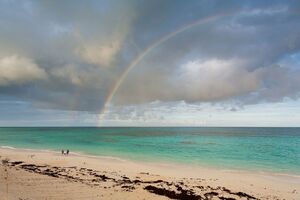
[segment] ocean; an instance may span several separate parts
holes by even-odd
[[[72,152],[100,156],[109,156],[132,160],[147,162],[163,162],[184,164],[218,168],[232,170],[249,170],[289,174],[296,175],[300,175],[300,128],[211,128],[171,127],[151,128],[139,127],[100,128],[94,127],[72,127],[66,128],[62,127],[40,128],[37,127],[33,128],[0,128],[0,147],[34,149],[59,151],[68,149]]]

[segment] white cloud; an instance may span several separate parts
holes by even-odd
[[[101,66],[109,66],[114,59],[116,54],[118,53],[121,48],[121,42],[117,39],[116,39],[107,44],[99,44],[91,43],[82,45],[81,47],[76,50],[76,53],[82,57],[87,63],[100,65]]]
[[[45,79],[48,77],[47,76],[46,72],[42,69],[30,59],[28,58],[15,55],[7,57],[5,57],[0,59],[0,86],[7,86],[12,84],[14,85],[23,84],[29,82],[31,82],[37,80]]]
[[[74,85],[82,86],[84,81],[84,79],[83,75],[78,72],[72,65],[68,65],[63,67],[57,68],[53,68],[55,69],[51,70],[51,75],[60,79],[67,80],[69,82]]]
[[[201,60],[191,61],[186,63],[179,68],[176,73],[177,78],[174,84],[178,85],[179,82],[183,88],[179,91],[184,93],[187,98],[192,101],[201,100],[209,100],[227,98],[235,95],[239,95],[248,93],[254,91],[258,89],[261,83],[262,70],[248,71],[243,65],[243,61],[234,59],[228,60],[213,59],[209,60]]]
[[[76,65],[68,65],[59,67],[50,70],[49,75],[57,80],[63,81],[75,86],[82,87],[90,88],[90,89],[95,87],[98,88],[106,81],[103,77],[99,76],[99,70],[91,68],[81,68],[80,66]],[[104,70],[102,73],[104,74]]]

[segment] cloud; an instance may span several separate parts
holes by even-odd
[[[112,39],[107,39],[106,43],[102,44],[99,41],[98,43],[94,41],[93,41],[89,43],[84,43],[74,51],[80,56],[88,63],[106,67],[111,65],[115,58],[117,54],[121,49],[121,45],[123,41],[122,42],[123,39],[119,37],[112,37]]]
[[[22,57],[15,55],[7,57],[5,57],[0,59],[0,87],[2,87],[10,85],[17,85],[26,84],[35,81],[41,80],[45,80],[47,77],[45,70],[41,68],[30,59],[26,58],[27,57]]]
[[[176,35],[150,51],[130,72],[114,96],[112,104],[116,106],[142,104],[158,101],[170,104],[183,101],[194,104],[206,102],[220,103],[233,102],[239,106],[250,104],[281,101],[286,98],[298,99],[300,90],[299,75],[300,28],[298,11],[299,3],[294,1],[275,1],[270,5],[261,1],[253,1],[241,2],[229,1],[223,4],[218,1],[192,1],[188,3],[181,1],[151,1],[143,2],[131,0],[127,1],[91,1],[84,4],[78,1],[32,1],[20,2],[6,1],[0,2],[0,64],[0,94],[28,101],[39,107],[53,109],[98,112],[103,108],[104,103],[127,66],[150,46],[164,36],[196,21],[213,16],[221,16],[223,12],[232,14],[198,26],[194,26]]]
[[[168,102],[184,100],[191,103],[204,102],[235,102],[240,106],[244,104],[255,104],[268,101],[274,102],[289,98],[298,99],[300,91],[298,82],[300,73],[293,64],[282,64],[281,61],[299,55],[300,47],[300,39],[299,35],[300,29],[296,28],[299,24],[299,15],[292,10],[299,5],[285,4],[276,4],[269,6],[256,4],[255,6],[248,4],[244,8],[237,8],[231,5],[234,11],[231,15],[199,26],[195,26],[173,37],[153,50],[132,70],[114,98],[115,104],[135,104],[159,100]],[[222,9],[215,4],[212,9],[207,11],[212,16],[214,12],[220,14],[215,10]],[[229,7],[225,6],[221,11],[225,11]],[[179,19],[184,20],[184,16],[179,15]],[[294,63],[300,61],[299,57]],[[287,36],[282,39],[282,35]]]
[[[246,94],[255,91],[259,88],[261,84],[262,70],[258,69],[253,71],[249,71],[243,67],[243,61],[235,60],[225,60],[211,59],[213,60],[200,61],[202,60],[190,61],[181,66],[177,72],[177,77],[174,81],[175,87],[180,85],[182,90],[176,90],[184,93],[179,96],[185,96],[187,101],[211,101],[230,98],[234,96]]]

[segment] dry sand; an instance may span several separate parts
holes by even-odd
[[[19,200],[46,199],[131,199],[228,199],[277,199],[300,200],[300,177],[294,176],[254,172],[219,170],[221,169],[211,169],[193,166],[187,166],[168,163],[144,163],[106,157],[95,157],[83,155],[72,154],[68,156],[64,156],[59,153],[51,152],[0,148],[0,200],[13,199]]]

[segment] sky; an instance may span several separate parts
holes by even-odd
[[[300,126],[300,1],[252,0],[247,1],[219,0],[94,0],[83,1],[71,0],[60,1],[26,0],[0,0],[0,126]]]

